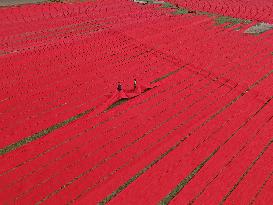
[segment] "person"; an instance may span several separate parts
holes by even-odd
[[[122,90],[122,86],[120,82],[118,82],[117,90],[120,92]]]
[[[137,82],[135,78],[134,80],[134,88],[135,90],[137,86]]]

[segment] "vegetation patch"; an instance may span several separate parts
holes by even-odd
[[[243,27],[244,26],[240,26],[234,29],[236,31],[240,31]]]
[[[257,24],[251,27],[246,30],[245,31],[244,33],[256,35],[258,35],[270,30],[273,29],[273,24],[263,23],[257,23]]]
[[[218,16],[215,20],[216,25],[222,25],[220,24],[230,23],[230,27],[236,24],[241,24],[239,23],[247,24],[252,22],[249,20],[237,18],[235,18],[227,16]]]
[[[180,8],[178,9],[174,12],[172,13],[175,15],[182,15],[187,14],[190,12],[188,10],[183,8]]]
[[[176,6],[168,2],[164,2],[162,5],[163,8],[178,8]]]
[[[210,17],[212,17],[217,16],[215,14],[207,12],[201,11],[196,11],[196,14],[200,15],[204,15]]]

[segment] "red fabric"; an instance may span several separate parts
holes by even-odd
[[[110,96],[102,106],[97,109],[100,111],[102,111],[106,109],[114,103],[122,99],[128,99],[133,98],[138,96],[142,93],[146,91],[147,89],[151,89],[160,85],[160,83],[156,82],[158,83],[146,84],[140,84],[142,83],[137,84],[136,88],[134,89],[129,90],[125,90],[117,91],[117,90]],[[108,96],[110,95],[105,95]]]
[[[221,145],[217,153],[180,192],[171,203],[186,204],[204,189],[196,203],[216,204],[236,183],[271,137],[272,129],[272,101],[265,103],[272,95],[272,74],[264,77],[272,68],[272,30],[256,36],[214,25],[214,20],[206,16],[182,15],[173,15],[169,13],[174,9],[165,10],[158,5],[150,5],[141,6],[131,1],[102,0],[73,4],[56,3],[7,8],[0,8],[0,75],[0,148],[4,147],[41,131],[87,110],[93,110],[89,114],[45,136],[0,157],[0,199],[3,204],[34,204],[43,199],[46,204],[64,204],[72,201],[81,204],[96,204],[126,182],[177,143],[182,142],[174,150],[148,170],[113,199],[109,204],[156,204],[165,196],[216,148]],[[253,25],[262,20],[268,22],[272,21],[272,1],[263,0],[263,4],[256,0],[252,0],[242,4],[238,1],[177,1],[180,5],[197,10],[214,12],[236,17],[246,17],[254,20]],[[268,165],[272,159],[272,147],[270,147],[230,196],[228,203],[239,203],[242,196],[246,203],[253,198],[272,170],[272,165]],[[269,204],[271,199],[272,176],[258,195],[256,202]],[[109,95],[105,95],[116,87],[116,83],[120,81],[124,88],[132,87],[135,77],[139,82],[136,90],[125,89],[121,92],[115,91]],[[108,112],[102,112],[117,101],[126,98],[135,98]],[[161,79],[159,87],[143,94],[145,90],[159,85],[141,82],[150,82]],[[243,96],[241,93],[260,78],[264,78]],[[239,101],[232,101],[240,95]],[[231,140],[223,144],[232,135]]]

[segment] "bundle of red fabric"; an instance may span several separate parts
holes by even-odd
[[[107,100],[102,106],[100,109],[102,111],[106,109],[111,105],[116,102],[122,99],[128,99],[133,98],[139,95],[144,92],[148,89],[151,89],[160,85],[160,83],[156,82],[158,83],[148,84],[138,84],[136,88],[135,89],[127,90],[115,91],[112,96],[110,96]]]

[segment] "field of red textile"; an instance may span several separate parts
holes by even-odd
[[[207,16],[193,14],[173,15],[174,9],[164,8],[159,4],[140,5],[128,0],[104,0],[69,4],[63,3],[50,3],[0,8],[0,131],[0,204],[142,204],[271,204],[273,200],[273,63],[273,30],[257,35],[244,34],[243,30],[251,26],[246,24],[238,31],[233,27],[227,28],[223,25],[216,26],[213,19]],[[273,4],[268,0],[239,1],[235,0],[216,1],[189,0],[185,1],[171,0],[184,8],[249,19],[253,22],[273,22]],[[116,91],[117,82],[121,82],[126,92],[121,94]],[[120,98],[129,98],[122,103],[108,108]],[[133,89],[133,79],[138,81],[138,91],[127,91]]]

